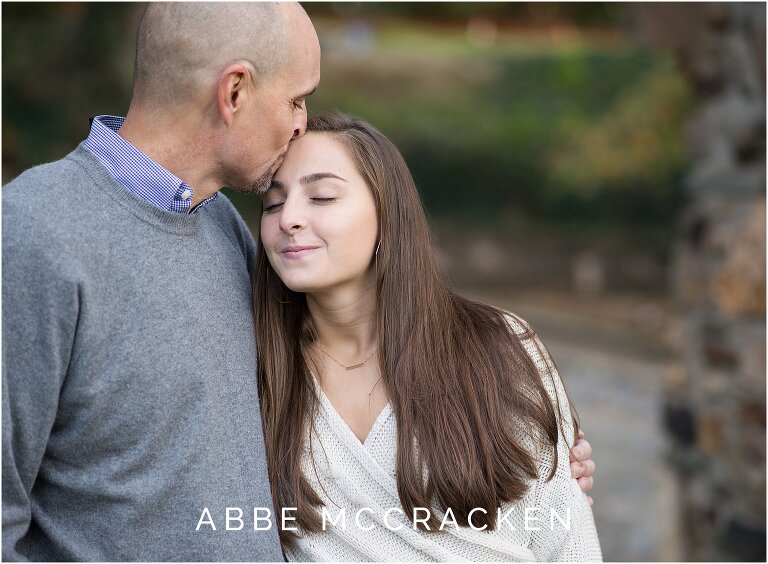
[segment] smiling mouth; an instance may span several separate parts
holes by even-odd
[[[281,255],[287,258],[292,259],[301,258],[308,255],[319,247],[301,246],[295,246],[293,247],[289,247],[281,251]]]

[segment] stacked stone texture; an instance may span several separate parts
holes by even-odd
[[[663,24],[647,28],[678,50],[684,71],[690,79],[697,103],[687,131],[693,166],[686,185],[689,201],[680,223],[680,234],[676,244],[672,284],[680,309],[681,327],[676,339],[683,361],[668,372],[664,423],[670,438],[670,458],[679,476],[681,516],[685,555],[688,560],[765,560],[766,359],[766,256],[765,3],[668,5]],[[647,22],[661,15],[647,10],[639,16]]]

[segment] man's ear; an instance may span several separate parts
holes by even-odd
[[[230,65],[221,73],[218,83],[217,94],[217,104],[221,118],[227,126],[231,125],[236,113],[241,110],[246,102],[250,89],[252,77],[252,72],[249,65],[237,62]]]

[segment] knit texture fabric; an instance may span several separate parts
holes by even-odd
[[[416,530],[403,514],[398,495],[395,470],[396,458],[396,420],[389,404],[382,410],[363,444],[358,440],[318,386],[320,405],[311,437],[306,440],[302,463],[303,471],[325,505],[327,516],[325,531],[307,534],[285,550],[289,561],[601,561],[602,556],[590,506],[576,480],[572,478],[569,463],[569,450],[573,442],[573,426],[567,397],[556,368],[541,342],[524,321],[510,315],[508,320],[542,375],[542,381],[554,406],[558,403],[562,417],[562,432],[557,446],[558,458],[555,474],[551,482],[544,481],[555,463],[551,448],[540,449],[537,456],[538,480],[531,481],[529,489],[523,499],[500,508],[504,521],[493,531],[479,531],[446,523],[443,532],[429,533]],[[343,508],[346,520],[343,527],[339,517]],[[570,525],[567,529],[553,513]],[[525,437],[521,437],[529,447],[533,446]],[[526,523],[526,507],[529,511]]]
[[[274,560],[283,560],[276,529],[255,532],[248,517],[256,506],[272,509],[255,377],[256,350],[253,326],[250,270],[255,242],[239,215],[223,195],[194,214],[169,213],[138,197],[114,181],[97,159],[81,146],[62,160],[28,170],[2,189],[2,345],[3,365],[2,487],[3,559],[10,560]],[[224,531],[226,507],[242,508],[246,525],[241,531]],[[216,524],[195,529],[206,507]]]

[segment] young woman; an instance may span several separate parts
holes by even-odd
[[[370,124],[340,114],[311,118],[306,135],[294,141],[263,200],[261,236],[254,286],[261,398],[271,483],[277,516],[295,517],[281,522],[281,535],[288,560],[334,561],[385,560],[600,560],[601,554],[589,503],[569,470],[569,449],[579,429],[557,371],[544,347],[528,325],[516,316],[453,294],[439,276],[423,209],[409,170],[395,146]]]

